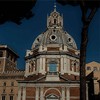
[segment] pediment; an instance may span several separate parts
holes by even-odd
[[[46,97],[47,100],[56,99],[58,100],[59,97],[53,94],[51,94]]]

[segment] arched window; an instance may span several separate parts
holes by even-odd
[[[54,24],[56,24],[56,19],[54,19]]]

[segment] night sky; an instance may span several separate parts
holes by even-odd
[[[26,50],[31,49],[31,47],[33,43],[35,38],[40,34],[46,30],[47,13],[48,15],[53,11],[54,7],[53,9],[54,4],[54,0],[38,0],[32,10],[32,13],[33,11],[35,15],[31,18],[27,20],[28,19],[23,19],[21,25],[18,25],[12,22],[7,22],[4,24],[0,25],[0,44],[5,44],[7,45],[15,51],[20,57],[18,60],[18,68],[23,69],[25,68],[25,62],[24,58],[26,53]],[[77,45],[78,49],[80,49],[81,33],[82,26],[81,17],[81,11],[79,6],[74,7],[69,5],[63,6],[57,3],[57,11],[63,14],[64,26],[64,30],[68,32],[74,39]],[[89,38],[88,39],[87,56],[87,60],[86,58],[87,63],[93,61],[95,61],[100,62],[100,10],[99,8],[95,15],[90,25],[88,33]]]

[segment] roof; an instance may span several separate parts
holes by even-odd
[[[86,66],[92,66],[90,67],[95,66],[96,66],[100,67],[100,63],[93,61],[91,62],[86,64]]]
[[[66,82],[79,82],[79,76],[71,75],[65,74],[67,75],[61,75],[57,76],[59,77],[59,80],[55,81],[51,81],[52,80],[48,81],[46,79],[47,75],[38,74],[36,75],[37,74],[31,75],[30,76],[23,78],[25,79],[20,81],[20,80],[18,81],[23,83],[24,81],[25,83],[29,82],[42,83],[47,83],[51,82],[50,83],[54,82],[56,83],[59,82],[57,83],[63,82],[61,83]]]
[[[19,58],[18,54],[11,48],[6,45],[0,45],[0,50],[8,50],[18,57]]]
[[[100,64],[99,62],[93,61],[86,64],[88,64],[95,63]]]
[[[9,71],[1,73],[0,74],[0,79],[13,78],[24,78],[25,71]]]

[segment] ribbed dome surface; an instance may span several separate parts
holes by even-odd
[[[41,45],[42,46],[46,46],[50,44],[67,45],[65,46],[67,46],[74,49],[78,49],[77,48],[76,44],[73,38],[66,32],[65,32],[61,29],[48,29],[47,31],[41,34],[37,37],[33,43],[32,48],[33,49],[39,47]]]
[[[55,8],[53,12],[51,12],[50,16],[47,17],[47,30],[38,36],[35,40],[32,46],[32,49],[36,48],[40,46],[45,46],[45,47],[49,45],[50,44],[58,44],[59,46],[63,45],[74,49],[78,49],[77,48],[76,44],[74,40],[68,33],[63,30],[63,18],[60,14],[60,13],[56,11],[56,10]]]

